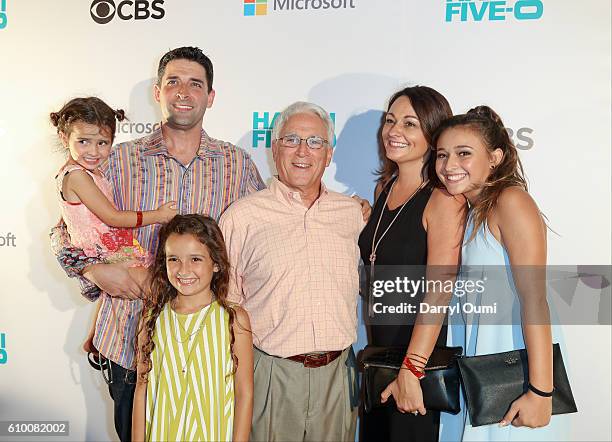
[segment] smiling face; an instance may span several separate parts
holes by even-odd
[[[292,148],[281,145],[280,141],[274,140],[272,146],[273,156],[280,181],[292,189],[298,191],[303,195],[311,196],[319,194],[321,179],[326,168],[330,163],[332,156],[332,150],[328,143],[322,148],[314,150],[310,149],[303,140],[298,147]],[[279,133],[279,138],[289,135],[296,135],[303,139],[313,136],[318,136],[326,140],[328,136],[326,125],[320,117],[312,113],[298,113],[289,117]]]
[[[110,129],[105,127],[101,128],[96,125],[86,123],[81,121],[71,124],[69,135],[60,131],[60,137],[64,146],[69,149],[71,160],[88,170],[93,171],[97,169],[103,161],[107,159],[110,153],[112,142],[112,135]]]
[[[493,169],[500,163],[503,156],[501,149],[489,150],[484,142],[477,132],[467,127],[458,126],[445,130],[438,139],[435,166],[438,177],[451,195],[464,194],[473,204],[476,200]]]
[[[390,107],[385,117],[382,132],[382,138],[383,144],[387,158],[397,164],[414,160],[422,161],[425,156],[429,153],[428,143],[423,133],[419,119],[408,97],[404,96],[399,96]]]
[[[164,121],[172,128],[186,130],[201,126],[206,109],[212,106],[215,94],[214,90],[208,91],[205,68],[197,62],[184,59],[176,59],[167,64],[160,84],[154,87],[154,98],[160,105]]]
[[[193,297],[192,299],[197,302],[209,302],[212,295],[210,286],[214,273],[218,271],[218,266],[212,261],[208,248],[203,244],[192,234],[182,234],[172,233],[167,239],[165,243],[166,267],[169,282],[178,292],[179,296]]]

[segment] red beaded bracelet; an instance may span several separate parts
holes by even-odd
[[[426,376],[424,371],[420,371],[417,367],[413,365],[408,356],[405,356],[402,365],[403,366],[412,372],[416,378],[419,380]]]

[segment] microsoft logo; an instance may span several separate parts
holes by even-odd
[[[267,14],[267,0],[244,0],[244,16],[258,16]]]

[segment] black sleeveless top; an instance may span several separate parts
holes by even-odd
[[[381,266],[420,266],[423,271],[427,261],[427,233],[423,225],[423,217],[424,211],[433,191],[433,186],[428,184],[417,192],[403,209],[376,249],[375,270]],[[395,210],[389,210],[385,203],[389,190],[396,177],[388,183],[379,196],[375,204],[369,221],[362,231],[359,240],[359,244],[361,257],[366,267],[366,274],[369,274],[369,259],[372,248],[373,236],[382,211],[382,216],[376,237],[378,241],[402,206],[398,206]],[[405,321],[391,325],[387,324],[383,325],[378,321],[374,321],[379,325],[368,325],[368,344],[378,346],[407,346],[411,336],[415,314]],[[446,330],[444,327],[438,340],[438,345],[444,345],[446,340]],[[420,299],[403,296],[401,300],[418,305]],[[366,291],[364,318],[367,318],[368,292]]]

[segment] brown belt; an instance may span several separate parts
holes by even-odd
[[[292,356],[285,358],[296,362],[302,363],[304,367],[311,368],[316,368],[328,365],[330,363],[339,357],[342,353],[342,351],[330,351],[323,353],[313,353],[301,354]]]

